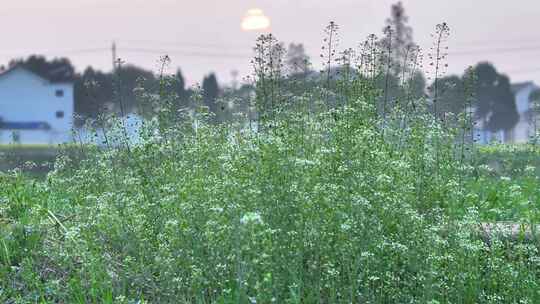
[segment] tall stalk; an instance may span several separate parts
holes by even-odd
[[[384,96],[382,113],[383,125],[384,126],[386,125],[386,121],[387,107],[389,96],[389,83],[391,75],[390,71],[392,66],[392,47],[393,32],[392,28],[389,26],[385,28],[385,32],[387,39],[387,43],[383,46],[386,48],[387,56],[385,64],[386,64],[385,79],[385,83]]]

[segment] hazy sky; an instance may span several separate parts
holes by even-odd
[[[333,19],[341,26],[341,48],[355,47],[370,33],[380,34],[393,0],[46,0],[0,0],[0,63],[7,63],[12,57],[23,57],[33,53],[44,54],[49,57],[68,56],[80,71],[89,65],[109,71],[112,65],[110,46],[114,39],[118,44],[118,56],[127,62],[156,70],[159,55],[167,53],[172,59],[171,72],[180,66],[190,82],[200,81],[207,72],[215,71],[221,81],[231,81],[231,70],[239,70],[241,77],[250,72],[249,58],[256,34],[243,32],[240,27],[241,19],[249,8],[260,8],[272,21],[271,31],[283,42],[303,42],[316,65],[325,25]],[[438,22],[446,21],[451,27],[449,67],[449,72],[461,72],[467,66],[482,60],[492,60],[501,71],[509,74],[513,81],[534,80],[540,84],[540,35],[537,31],[540,14],[540,1],[534,0],[403,0],[404,4],[414,30],[415,41],[427,49],[433,40],[430,36]]]

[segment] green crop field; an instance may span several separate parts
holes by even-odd
[[[0,170],[5,172],[17,168],[24,170],[26,172],[39,176],[44,174],[51,169],[53,163],[57,155],[58,149],[57,147],[45,145],[0,145]]]
[[[53,169],[56,158],[60,155],[68,155],[75,159],[80,157],[86,149],[94,149],[94,147],[87,145],[83,146],[70,144],[60,145],[30,145],[6,144],[0,146],[0,172],[7,172],[15,170],[19,170],[26,175],[34,178],[43,179],[49,171]]]
[[[38,154],[56,158],[53,169],[42,179],[35,179],[17,171],[0,173],[0,303],[508,303],[540,303],[540,253],[535,228],[540,221],[539,153],[536,145],[479,147],[472,140],[470,104],[458,115],[444,115],[428,98],[410,95],[409,77],[402,79],[399,91],[391,98],[376,86],[388,78],[389,68],[341,64],[339,78],[324,73],[318,81],[284,76],[271,58],[275,58],[273,36],[263,36],[258,42],[254,91],[249,107],[224,109],[229,119],[219,123],[195,95],[191,111],[177,111],[167,90],[155,97],[156,118],[144,126],[138,144],[129,143],[120,129],[110,133],[122,144],[101,149],[73,148],[78,153],[59,153],[42,147],[24,148],[2,147],[2,152],[15,155]],[[479,229],[502,221],[520,228],[508,234]],[[330,50],[328,62],[334,62]]]

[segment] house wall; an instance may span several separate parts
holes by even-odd
[[[73,85],[68,83],[62,84],[52,83],[24,69],[16,69],[0,76],[0,117],[3,121],[16,122],[46,122],[51,126],[51,130],[47,131],[41,130],[0,130],[0,143],[7,143],[12,142],[13,132],[18,132],[20,143],[27,144],[57,144],[71,141],[71,131],[73,123],[74,104],[73,89]],[[63,96],[56,96],[58,90],[63,91]],[[63,112],[63,117],[57,117],[57,111]]]
[[[518,122],[514,128],[514,143],[525,143],[529,141],[534,132],[532,125],[532,121],[530,115],[531,105],[530,100],[530,96],[533,91],[538,88],[535,85],[531,84],[522,89],[516,93],[516,107],[520,117]]]

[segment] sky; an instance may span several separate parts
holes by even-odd
[[[206,74],[215,72],[220,82],[226,84],[233,79],[232,70],[239,71],[239,80],[250,73],[250,59],[255,39],[261,33],[243,31],[241,27],[242,19],[250,9],[261,9],[271,22],[270,30],[280,40],[287,44],[291,42],[303,43],[315,66],[319,65],[319,54],[324,36],[324,27],[332,20],[340,26],[340,48],[356,48],[371,32],[380,35],[394,0],[134,0],[2,0],[0,6],[0,64],[7,64],[11,58],[19,58],[34,54],[43,54],[49,58],[66,56],[71,59],[79,72],[89,65],[106,71],[112,68],[111,42],[116,41],[118,57],[127,63],[135,64],[154,71],[158,71],[160,55],[169,55],[172,61],[167,70],[172,73],[179,67],[191,85],[201,81]],[[434,41],[431,36],[437,23],[447,22],[452,30],[449,40],[448,74],[461,73],[468,66],[481,61],[492,61],[501,72],[508,74],[513,82],[533,80],[540,85],[540,35],[537,30],[537,21],[540,16],[540,0],[403,0],[414,34],[415,41],[427,51]]]

